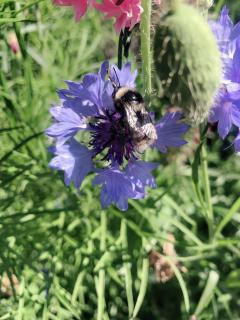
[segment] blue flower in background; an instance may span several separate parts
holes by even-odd
[[[236,47],[236,43],[240,33],[240,23],[234,24],[231,19],[229,15],[229,11],[227,7],[225,6],[224,6],[217,20],[215,21],[210,20],[209,23],[212,30],[215,36],[222,56],[223,66],[228,69],[229,63],[231,63],[231,58],[232,60]],[[225,72],[226,74],[226,69]]]
[[[137,75],[136,71],[132,73],[130,64],[125,64],[120,71],[115,65],[111,66],[105,61],[97,74],[86,74],[81,82],[66,81],[68,88],[58,91],[61,104],[50,109],[50,113],[55,121],[46,131],[47,135],[55,139],[55,145],[51,150],[54,156],[49,165],[53,169],[64,171],[65,184],[69,185],[72,181],[76,188],[80,188],[83,180],[91,172],[96,174],[92,185],[101,185],[101,191],[100,199],[103,209],[113,203],[121,210],[128,210],[128,199],[137,199],[144,198],[146,194],[146,187],[155,188],[156,184],[151,172],[159,165],[155,163],[147,162],[140,160],[141,155],[136,149],[133,139],[133,134],[128,122],[123,119],[123,115],[115,107],[112,95],[114,91],[112,81],[118,81],[120,86],[134,88]],[[187,142],[181,137],[190,127],[181,122],[181,112],[168,113],[155,125],[157,138],[153,146],[162,152],[167,152],[167,147],[179,147]]]
[[[218,92],[208,121],[212,123],[218,122],[218,133],[222,139],[226,138],[233,126],[240,128],[240,22],[234,25],[229,15],[228,8],[224,7],[221,12],[217,21],[210,21],[210,25],[215,35],[222,57],[223,66],[222,85]],[[234,142],[235,150],[239,153],[240,149],[239,137],[238,136]]]

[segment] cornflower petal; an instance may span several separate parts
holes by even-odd
[[[182,135],[186,133],[190,127],[191,126],[179,122],[182,116],[182,113],[178,112],[173,112],[175,113],[168,112],[161,118],[160,122],[156,124],[155,129],[156,127],[157,135],[158,137],[156,142],[153,146],[160,150],[161,152],[166,153],[167,151],[167,147],[178,147],[183,145],[187,143],[186,141],[182,139]]]
[[[102,114],[103,111],[107,110],[111,111],[115,109],[114,108],[112,97],[113,87],[109,79],[107,79],[107,76],[109,68],[109,62],[105,61],[101,66],[99,70],[98,74],[87,74],[83,79],[82,85],[82,89],[79,93],[84,101],[89,104],[94,106],[97,111],[97,114]]]
[[[235,40],[235,39],[240,37],[240,22],[238,22],[233,28],[231,33],[230,38],[231,41]]]
[[[93,181],[93,185],[102,185],[101,193],[101,197],[100,195],[102,207],[105,208],[111,204],[115,204],[120,210],[125,211],[128,209],[128,199],[130,198],[135,199],[139,197],[138,193],[135,189],[134,185],[128,176],[117,167],[114,167],[100,171]]]
[[[51,126],[45,131],[46,135],[50,137],[57,138],[57,142],[58,144],[62,144],[66,142],[69,138],[71,138],[79,131],[87,129],[86,119],[82,117],[73,110],[74,109],[69,108],[65,108],[61,106],[55,106],[50,109],[50,112],[57,122]]]
[[[227,72],[227,77],[229,80],[231,82],[240,84],[240,38],[236,43],[235,51],[232,59],[230,63],[229,62],[228,74]]]
[[[91,102],[88,98],[89,97],[89,93],[81,84],[68,81],[65,81],[69,88],[70,89],[62,89],[58,90],[58,95],[62,102],[63,107],[72,109],[72,110],[78,114],[83,117],[89,117],[94,116],[98,114],[98,107]],[[78,87],[78,90],[75,88]]]
[[[135,87],[135,83],[137,75],[137,70],[136,70],[133,72],[131,72],[131,63],[127,63],[121,68],[123,69],[119,69],[116,65],[112,65],[111,67],[110,74],[111,78],[117,85],[121,86],[125,86],[133,88]]]
[[[68,86],[68,89],[63,89],[58,91],[59,96],[63,101],[63,106],[74,109],[74,111],[80,114],[85,117],[93,117],[102,114],[106,110],[113,111],[114,107],[112,97],[113,87],[110,81],[106,79],[107,74],[109,69],[109,62],[107,61],[102,64],[98,73],[99,74],[88,74],[84,77],[82,82],[65,81]]]
[[[239,153],[240,151],[240,131],[239,131],[237,136],[234,141],[234,145],[235,151]]]
[[[151,173],[153,170],[157,168],[159,164],[155,163],[142,161],[138,160],[137,160],[130,161],[126,167],[125,171],[126,175],[130,177],[130,180],[134,183],[135,187],[136,190],[140,193],[145,194],[145,188],[147,187],[156,188],[156,183],[154,178]]]
[[[50,168],[58,170],[64,171],[64,180],[66,185],[69,186],[72,181],[76,188],[80,188],[83,180],[87,174],[93,170],[92,155],[92,151],[85,146],[77,142],[76,140],[72,139],[68,144],[62,145],[58,145],[51,149],[55,156],[49,164]]]
[[[229,41],[233,27],[233,23],[229,16],[229,12],[228,7],[224,6],[217,20],[218,21],[214,21],[210,20],[209,23],[215,36],[219,46],[221,52],[223,53],[227,53],[229,49],[228,47],[229,45]]]
[[[231,99],[228,93],[224,93],[221,97],[217,104],[212,108],[211,113],[209,118],[209,122],[213,123],[218,122],[218,132],[219,136],[224,140],[229,133],[233,125],[238,126],[236,127],[240,128],[240,106],[236,105],[234,100]]]

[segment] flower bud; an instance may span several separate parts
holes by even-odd
[[[156,28],[154,40],[154,54],[155,70],[162,83],[164,94],[170,101],[171,104],[180,106],[185,112],[187,118],[193,123],[197,124],[201,123],[208,117],[209,111],[213,101],[215,93],[220,84],[221,72],[221,65],[220,54],[214,37],[209,27],[207,22],[194,7],[184,4],[177,0],[172,2],[172,8],[160,21]]]

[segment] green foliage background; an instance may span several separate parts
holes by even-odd
[[[0,82],[0,238],[0,278],[16,276],[20,285],[19,292],[13,292],[7,296],[2,293],[0,300],[0,320],[9,319],[27,320],[42,319],[66,320],[75,319],[96,319],[98,299],[96,291],[99,284],[99,270],[106,270],[106,312],[104,319],[128,319],[128,312],[124,276],[126,264],[132,268],[134,302],[136,302],[140,290],[142,264],[149,249],[161,250],[169,232],[176,238],[176,249],[182,262],[189,271],[183,275],[177,272],[175,278],[165,284],[158,284],[151,269],[147,292],[138,319],[147,320],[152,319],[157,320],[188,319],[195,311],[210,274],[219,274],[219,283],[215,286],[211,275],[209,282],[213,281],[214,295],[206,296],[204,306],[199,313],[199,319],[240,319],[240,248],[239,241],[240,205],[238,197],[240,188],[239,156],[233,154],[230,140],[223,144],[216,137],[214,130],[208,141],[209,171],[213,197],[215,230],[219,230],[210,241],[205,220],[194,191],[191,176],[191,164],[194,158],[193,149],[197,147],[192,140],[189,147],[181,149],[178,156],[174,150],[168,157],[149,153],[147,157],[162,162],[156,173],[158,188],[150,191],[147,199],[139,201],[130,201],[128,211],[123,213],[112,207],[107,210],[106,249],[100,250],[100,217],[99,190],[91,188],[91,177],[85,180],[80,192],[64,186],[62,177],[48,168],[49,156],[47,148],[50,144],[43,132],[50,122],[49,107],[57,100],[56,89],[64,86],[64,79],[77,80],[85,73],[96,71],[103,60],[110,57],[115,63],[117,38],[110,22],[104,21],[101,15],[91,11],[78,25],[73,20],[71,11],[52,6],[51,1],[38,0],[30,1],[0,0],[0,61],[1,65]],[[14,56],[7,43],[8,34],[12,31],[16,32],[21,46],[21,54]],[[237,1],[228,1],[233,19],[239,17],[240,5]],[[124,243],[120,228],[123,217],[127,226],[128,244]],[[223,0],[213,8],[213,15],[222,8]],[[223,225],[223,230],[216,228]],[[133,53],[131,59],[135,61]]]

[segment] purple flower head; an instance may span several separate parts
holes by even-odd
[[[234,25],[229,15],[228,8],[224,7],[220,14],[219,19],[215,22],[210,22],[213,31],[216,37],[222,56],[222,60],[224,67],[222,85],[218,92],[213,106],[210,113],[209,122],[213,123],[218,122],[218,133],[223,140],[229,133],[233,125],[240,128],[240,22]]]
[[[92,137],[90,144],[92,145],[96,155],[101,153],[105,149],[107,150],[104,159],[109,160],[115,160],[119,165],[123,165],[124,159],[128,160],[134,156],[134,147],[129,126],[123,119],[122,115],[118,112],[113,112],[112,114],[107,111],[106,110],[106,114],[97,118],[98,122],[91,125]]]
[[[132,103],[139,103],[134,99],[142,96],[134,90],[137,72],[131,72],[131,63],[126,64],[120,71],[115,65],[110,67],[108,62],[104,62],[97,74],[86,74],[81,82],[66,81],[68,88],[58,91],[61,101],[61,105],[49,109],[55,121],[51,127],[46,130],[46,134],[55,139],[56,145],[53,149],[54,157],[50,163],[50,167],[54,169],[64,171],[65,182],[68,186],[72,181],[76,188],[80,187],[85,176],[91,172],[97,174],[92,184],[101,186],[101,203],[104,208],[114,203],[120,210],[128,210],[128,198],[135,199],[144,198],[146,191],[146,187],[156,188],[155,181],[151,173],[158,165],[142,161],[140,151],[149,146],[156,147],[162,152],[166,152],[168,147],[177,147],[186,143],[181,136],[190,128],[181,122],[181,113],[168,113],[154,126],[151,115],[147,111],[143,114],[132,107],[127,112],[124,105],[117,106],[114,99],[117,90],[112,87],[116,84],[119,88],[123,88],[123,95],[130,90],[134,98]],[[147,135],[150,127],[154,132],[152,140]],[[80,143],[73,139],[77,135],[85,143]],[[129,113],[130,118],[126,117]]]

